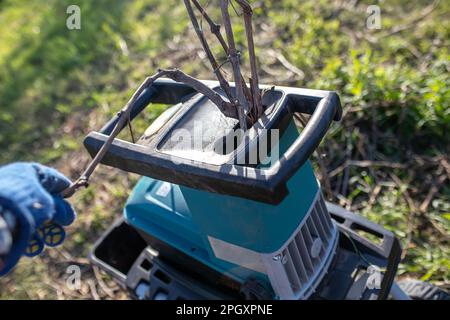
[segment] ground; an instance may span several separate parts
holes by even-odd
[[[344,106],[344,119],[334,126],[312,159],[327,199],[361,214],[395,232],[402,242],[404,252],[399,276],[423,279],[446,287],[450,282],[450,164],[449,51],[449,1],[387,1],[329,1],[253,0],[257,51],[263,83],[333,90],[338,91]],[[0,7],[0,164],[18,160],[37,161],[53,166],[75,179],[90,159],[81,144],[88,131],[99,129],[105,121],[118,111],[143,79],[160,67],[177,67],[200,78],[212,79],[205,57],[189,23],[181,0],[134,0],[77,0],[81,10],[81,30],[66,29],[66,10],[73,0],[23,1],[2,0]],[[138,176],[102,167],[95,173],[90,187],[70,199],[80,217],[68,230],[68,239],[62,247],[48,250],[37,259],[24,259],[13,273],[0,280],[0,298],[5,299],[92,299],[126,298],[126,294],[108,277],[90,265],[86,257],[92,244],[118,216]],[[78,264],[83,272],[80,290],[70,290],[67,285],[67,266]],[[166,106],[152,105],[134,126],[137,132],[142,131]],[[381,10],[381,29],[367,29],[368,5],[377,4]],[[237,44],[241,47],[245,42],[243,27],[236,15]],[[219,18],[216,1],[212,0],[208,7],[214,18]],[[244,69],[248,75],[248,57],[243,56]],[[219,46],[215,44],[214,51],[220,53]]]

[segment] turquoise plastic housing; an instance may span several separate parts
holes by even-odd
[[[255,275],[256,272],[217,258],[210,247],[208,236],[263,254],[272,253],[282,247],[303,220],[312,204],[319,187],[309,160],[296,173],[287,183],[289,194],[282,203],[276,206],[236,197],[211,193],[145,177],[138,182],[131,195],[124,209],[124,214],[128,223],[143,232],[159,239],[199,261],[239,281],[244,281],[248,276],[266,277],[262,274]],[[280,155],[289,147],[299,134],[292,122],[283,134],[280,140]]]

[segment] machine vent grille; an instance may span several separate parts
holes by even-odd
[[[272,274],[269,270],[269,277],[274,288],[281,299],[298,299],[307,298],[314,290],[326,272],[332,259],[337,241],[338,234],[337,229],[332,221],[320,191],[307,217],[294,235],[272,260]]]

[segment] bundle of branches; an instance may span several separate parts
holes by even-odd
[[[196,0],[183,0],[192,24],[215,75],[225,95],[226,100],[220,95],[201,83],[199,80],[187,75],[178,69],[166,70],[159,70],[156,74],[151,77],[147,78],[143,85],[143,89],[151,85],[153,81],[162,76],[170,78],[178,82],[184,83],[192,87],[197,91],[207,97],[214,103],[228,116],[237,118],[241,129],[245,130],[255,122],[256,122],[263,112],[262,99],[259,84],[254,42],[253,37],[252,15],[253,11],[249,3],[245,0],[235,0],[237,4],[241,7],[245,26],[251,71],[251,78],[248,79],[249,87],[241,72],[240,59],[240,53],[236,48],[235,40],[229,12],[230,0],[219,0],[226,37],[226,41],[221,32],[221,26],[212,20],[202,5]],[[219,64],[210,47],[200,24],[194,11],[194,8],[198,10],[203,19],[207,21],[211,32],[218,40],[227,57],[227,62],[231,64],[235,86],[235,91],[232,90],[222,71],[222,67],[224,63]]]
[[[250,89],[241,73],[240,62],[240,53],[237,51],[229,12],[230,0],[220,0],[220,5],[227,41],[223,37],[220,29],[220,25],[214,22],[197,0],[184,0],[184,2],[193,26],[222,89],[233,106],[237,111],[241,129],[246,130],[248,124],[252,124],[259,118],[263,111],[261,95],[259,88],[258,74],[253,36],[252,17],[253,11],[249,3],[245,0],[235,0],[242,9],[246,33],[251,72],[251,78],[249,79]],[[220,43],[228,58],[228,61],[231,63],[236,90],[234,95],[230,88],[229,84],[224,77],[221,68],[211,50],[195,15],[192,5],[193,4],[207,22],[211,31]]]
[[[108,139],[78,180],[64,192],[64,197],[70,197],[81,187],[88,185],[88,180],[106,153],[115,138],[130,118],[131,111],[138,97],[160,77],[167,77],[177,82],[183,83],[188,85],[211,100],[227,116],[237,118],[241,129],[245,131],[255,123],[263,113],[262,98],[259,84],[254,42],[252,20],[253,11],[249,3],[245,0],[234,0],[241,8],[245,26],[251,71],[251,77],[248,86],[241,72],[240,61],[240,53],[236,48],[235,40],[229,10],[231,0],[219,0],[223,23],[226,35],[226,41],[222,34],[220,25],[213,21],[204,8],[197,0],[183,0],[192,24],[215,74],[224,93],[224,97],[197,79],[177,69],[159,69],[153,76],[147,77],[119,113],[120,118]],[[212,51],[207,41],[202,28],[194,12],[194,7],[199,11],[201,15],[207,22],[211,31],[220,43],[232,67],[235,86],[235,90],[232,90],[230,84],[225,78],[221,69],[223,64],[219,64]]]

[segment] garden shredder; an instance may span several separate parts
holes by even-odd
[[[229,8],[232,3],[228,0],[219,0],[226,41],[219,28],[198,0],[183,0],[184,4],[198,39],[218,81],[201,81],[177,69],[159,69],[155,75],[147,77],[124,108],[99,131],[90,133],[84,144],[94,159],[78,180],[64,193],[67,197],[86,184],[97,164],[101,163],[143,176],[134,188],[124,209],[124,216],[112,226],[97,243],[92,252],[92,262],[114,276],[137,299],[364,299],[409,298],[394,281],[401,254],[400,244],[391,232],[361,217],[325,200],[309,159],[324,137],[333,121],[339,121],[342,115],[339,97],[335,92],[276,86],[260,86],[259,82],[252,21],[253,9],[247,0],[235,0],[242,11],[251,75],[248,79],[241,71],[241,55],[234,37]],[[139,140],[130,142],[115,137],[152,103],[173,105],[151,124]],[[207,41],[202,26],[202,20],[207,23],[228,59],[220,64]],[[229,62],[233,72],[234,83],[227,82],[222,67]],[[303,126],[298,126],[294,119],[300,118]],[[201,14],[201,22],[196,16],[195,9]]]
[[[139,140],[135,142],[108,138],[121,119],[121,114],[116,115],[98,132],[92,132],[85,138],[85,145],[91,155],[95,155],[109,139],[111,143],[100,161],[104,164],[143,176],[134,188],[124,209],[124,216],[107,231],[94,247],[91,258],[94,263],[115,277],[137,299],[386,299],[391,291],[401,252],[399,242],[392,233],[363,218],[325,201],[309,160],[333,121],[339,121],[342,113],[339,97],[335,92],[285,87],[262,87],[264,113],[244,134],[240,133],[238,120],[225,114],[211,101],[188,86],[168,79],[159,79],[141,92],[129,115],[130,122],[151,103],[161,103],[173,105],[154,121]],[[306,126],[298,129],[293,119],[296,114],[310,115]],[[201,82],[219,94],[224,94],[216,81]],[[120,124],[120,129],[126,128],[126,122]]]

